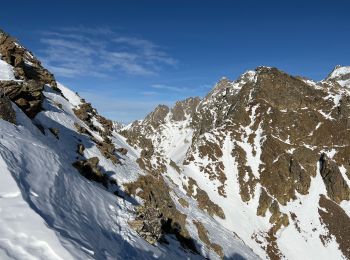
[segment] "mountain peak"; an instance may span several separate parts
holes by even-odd
[[[345,66],[337,65],[330,74],[329,73],[328,79],[338,79],[343,77],[344,76],[348,75],[350,78],[350,66]]]

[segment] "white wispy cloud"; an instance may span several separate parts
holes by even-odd
[[[166,90],[178,92],[187,91],[188,89],[189,88],[183,87],[171,86],[163,84],[155,84],[151,85],[152,88],[162,90]]]
[[[177,61],[164,51],[161,47],[150,41],[145,39],[120,35],[107,28],[68,27],[52,32],[42,32],[40,40],[44,47],[39,54],[45,65],[57,75],[64,77],[90,76],[103,77],[108,77],[116,73],[125,73],[133,75],[154,75],[161,71],[164,66],[175,66]]]

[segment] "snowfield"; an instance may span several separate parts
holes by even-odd
[[[13,68],[12,66],[8,64],[4,61],[0,59],[0,80],[14,80],[15,78]]]

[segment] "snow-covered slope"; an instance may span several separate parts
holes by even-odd
[[[14,74],[13,67],[4,61],[2,60],[0,60],[0,80],[13,80],[15,79]]]

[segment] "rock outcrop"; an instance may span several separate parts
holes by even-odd
[[[42,67],[41,63],[28,51],[23,47],[17,43],[15,39],[3,32],[0,32],[0,55],[2,60],[3,60],[13,67],[16,79],[16,81],[0,81],[0,90],[21,108],[30,118],[34,118],[42,109],[43,96],[42,93],[45,85],[49,86],[56,91],[60,92],[54,77],[49,71]]]
[[[15,73],[16,78],[20,80],[26,80],[24,81],[32,80],[43,86],[43,85],[48,84],[57,91],[57,84],[53,75],[47,69],[43,68],[40,61],[35,58],[33,54],[20,45],[18,43],[14,38],[3,32],[0,32],[0,49],[1,59],[2,59],[14,67]]]
[[[333,200],[338,203],[339,203],[344,200],[350,200],[350,189],[343,177],[338,167],[335,162],[331,161],[328,159],[326,154],[322,154],[320,160],[320,173],[322,177],[326,187],[327,191],[327,195]]]
[[[105,185],[107,180],[103,173],[101,171],[98,165],[99,161],[100,160],[96,157],[92,157],[92,158],[85,160],[79,160],[73,163],[73,165],[79,172],[82,175],[88,179],[91,180],[101,183]]]
[[[2,119],[14,124],[16,124],[16,114],[12,107],[11,101],[8,97],[4,96],[0,96],[0,119]]]

